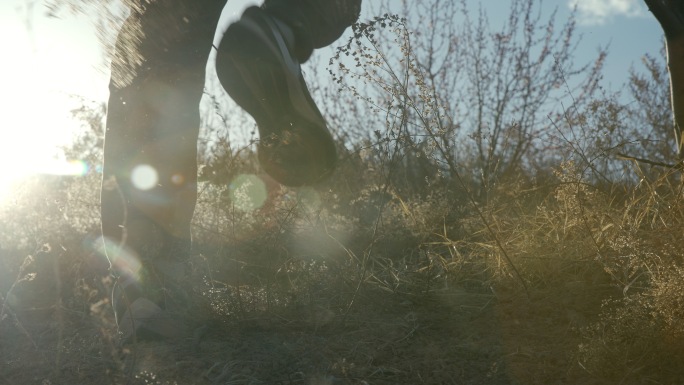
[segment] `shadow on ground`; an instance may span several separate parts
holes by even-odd
[[[199,343],[193,339],[165,342],[143,342],[121,348],[116,345],[110,311],[106,309],[72,309],[60,300],[56,303],[30,304],[5,310],[6,320],[0,324],[2,363],[0,382],[7,384],[252,384],[367,384],[376,383],[401,384],[512,384],[508,377],[495,297],[492,293],[468,291],[458,288],[448,289],[423,297],[408,297],[372,288],[361,288],[345,309],[315,304],[305,305],[289,304],[270,311],[254,311],[239,317],[214,314]],[[39,289],[40,282],[33,281],[31,293]]]
[[[108,296],[111,284],[104,266],[85,263],[90,258],[35,258],[25,272],[28,279],[16,279],[12,287],[2,288],[7,295],[0,320],[0,383],[9,385],[40,384],[180,384],[315,384],[460,384],[464,385],[549,384],[593,384],[591,376],[578,365],[576,354],[581,329],[594,320],[603,299],[581,282],[561,283],[548,289],[536,288],[530,297],[515,284],[508,288],[491,286],[487,281],[426,280],[418,277],[392,289],[378,276],[342,264],[319,264],[309,260],[289,259],[274,268],[254,258],[251,249],[240,251],[253,257],[250,264],[217,256],[222,265],[215,268],[223,276],[198,267],[192,280],[199,309],[187,316],[198,332],[191,338],[170,341],[143,342],[119,347]],[[8,281],[18,272],[6,270],[3,274]],[[55,265],[60,260],[69,261],[69,266]],[[209,265],[197,259],[194,266]]]

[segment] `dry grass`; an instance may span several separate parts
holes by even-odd
[[[274,189],[266,206],[251,212],[236,211],[235,205],[222,205],[207,187],[196,217],[197,255],[190,260],[194,270],[192,284],[198,306],[188,321],[202,330],[202,338],[162,342],[142,342],[126,347],[118,346],[108,297],[111,286],[105,263],[88,241],[97,233],[63,228],[59,221],[31,252],[20,243],[2,250],[0,333],[0,382],[8,384],[371,384],[533,384],[674,383],[682,375],[679,363],[684,356],[681,317],[683,313],[681,252],[674,245],[681,231],[679,184],[665,177],[633,188],[628,194],[612,195],[583,181],[570,163],[559,168],[553,183],[533,188],[502,188],[483,212],[526,284],[526,291],[477,215],[439,193],[410,197],[383,186],[368,186],[362,195],[351,189],[348,196],[333,193]],[[47,208],[43,215],[47,222],[62,213]]]

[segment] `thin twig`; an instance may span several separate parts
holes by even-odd
[[[684,168],[684,162],[682,161],[675,164],[666,163],[658,161],[648,160],[650,159],[641,158],[624,154],[624,153],[616,153],[618,159],[629,160],[654,166],[657,166],[672,169],[676,169],[680,170]]]

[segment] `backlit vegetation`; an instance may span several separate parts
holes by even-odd
[[[203,340],[117,346],[108,295],[112,283],[98,244],[98,174],[103,112],[89,107],[77,112],[93,130],[66,152],[93,165],[85,177],[33,178],[2,211],[0,226],[0,383],[277,384],[440,384],[672,384],[684,376],[684,269],[680,244],[684,226],[681,170],[675,166],[674,140],[665,67],[662,58],[644,57],[643,67],[635,69],[624,94],[610,94],[599,88],[603,50],[593,62],[576,65],[572,60],[576,40],[574,22],[540,17],[536,0],[511,0],[511,15],[504,27],[491,25],[485,14],[467,14],[464,3],[451,0],[404,2],[410,21],[389,13],[356,25],[327,66],[334,83],[312,87],[339,141],[341,165],[331,179],[313,188],[291,189],[279,186],[260,171],[252,145],[235,146],[229,133],[236,132],[235,111],[224,111],[207,102],[206,121],[213,134],[203,137],[200,194],[194,224],[195,248],[190,285],[198,300],[191,319],[208,319],[211,327]],[[310,76],[321,66],[306,67]]]

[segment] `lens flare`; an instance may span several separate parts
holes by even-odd
[[[48,175],[81,177],[87,175],[91,170],[88,164],[81,160],[75,160],[51,159],[48,161],[35,161],[33,162],[25,161],[0,162],[0,168],[2,172],[0,176],[0,206],[3,206],[11,202],[12,196],[17,194],[18,191],[24,191],[22,186],[25,186],[25,182],[36,176]]]
[[[89,170],[88,165],[84,161],[78,160],[73,160],[69,161],[60,161],[52,163],[43,167],[38,173],[44,174],[66,176],[83,176],[87,174]]]
[[[143,164],[144,165],[139,165],[134,168],[131,173],[131,181],[135,187],[141,190],[149,190],[153,188],[157,185],[158,181],[158,173],[153,167],[149,165]]]
[[[174,174],[171,178],[171,182],[176,185],[179,186],[183,184],[185,180],[184,176],[181,174]]]
[[[252,174],[241,174],[234,179],[229,186],[231,200],[234,204],[236,208],[242,211],[252,211],[258,209],[263,206],[266,201],[268,194],[265,183],[257,176]]]
[[[111,266],[112,270],[131,279],[139,281],[142,264],[138,258],[131,252],[114,241],[105,237],[100,237],[96,243],[97,247],[96,250],[99,255],[108,259]]]

